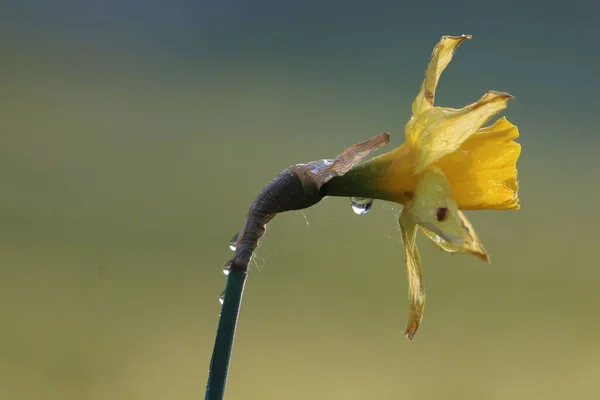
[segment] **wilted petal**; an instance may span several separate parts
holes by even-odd
[[[468,231],[471,237],[473,237],[475,242],[480,244],[474,248],[453,244],[447,241],[440,236],[426,228],[422,226],[420,227],[423,233],[435,244],[441,249],[447,252],[454,253],[467,253],[475,256],[487,262],[491,262],[489,256],[481,244],[471,224],[466,217],[461,211],[458,211],[458,215],[461,222]]]
[[[444,156],[454,152],[470,137],[474,134],[491,118],[506,107],[508,100],[513,98],[509,93],[490,91],[483,96],[479,101],[461,109],[435,107],[427,110],[410,120],[406,127],[406,137],[407,143],[415,154],[415,166],[414,173],[418,173]]]
[[[400,216],[399,223],[401,228],[402,236],[405,252],[407,277],[409,288],[409,319],[405,334],[408,339],[412,341],[422,319],[425,302],[425,291],[422,279],[422,271],[420,258],[416,243],[416,237],[417,227],[414,221],[411,220],[407,213],[403,211]]]
[[[432,53],[431,59],[427,69],[426,74],[419,93],[413,102],[412,107],[413,116],[416,116],[422,112],[432,107],[434,103],[435,92],[440,76],[451,60],[455,51],[462,42],[471,38],[470,34],[461,36],[443,36],[434,49]]]
[[[484,260],[488,260],[488,255],[471,225],[464,215],[458,210],[456,202],[451,197],[451,189],[442,170],[436,167],[429,167],[420,174],[414,196],[403,211],[415,222],[443,239],[447,244],[442,242],[443,248],[473,254]]]
[[[321,187],[334,178],[344,175],[363,160],[370,154],[389,142],[389,133],[385,132],[360,143],[356,144],[345,149],[333,159],[325,159],[296,165],[289,167],[289,170],[303,178],[305,184],[310,182],[311,190],[320,191]]]
[[[338,176],[346,174],[351,169],[362,161],[370,154],[389,142],[390,137],[388,132],[386,132],[373,137],[366,141],[356,144],[345,149],[334,159],[328,170]]]
[[[445,240],[435,233],[426,228],[422,226],[420,228],[423,233],[437,246],[442,250],[447,252],[454,253],[458,252],[459,250],[458,246],[453,245]]]

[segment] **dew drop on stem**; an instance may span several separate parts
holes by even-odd
[[[229,245],[230,250],[232,251],[236,251],[237,246],[237,242],[239,233],[236,233],[231,239]]]
[[[371,209],[373,204],[373,199],[368,198],[356,197],[351,197],[350,201],[353,212],[358,215],[364,215],[368,213]]]

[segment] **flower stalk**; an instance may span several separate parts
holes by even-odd
[[[226,286],[217,333],[209,370],[209,375],[205,397],[206,400],[218,400],[222,399],[224,395],[231,354],[243,292],[247,275],[247,271],[239,270],[234,270],[229,273]]]
[[[216,338],[210,365],[208,381],[205,394],[205,400],[221,400],[224,395],[229,365],[248,267],[260,239],[264,235],[267,225],[278,213],[308,208],[320,202],[324,196],[321,190],[322,186],[334,177],[343,175],[374,151],[389,142],[389,133],[383,133],[366,141],[347,148],[335,158],[294,165],[285,170],[262,190],[253,202],[237,238],[234,257],[227,263],[228,276]]]

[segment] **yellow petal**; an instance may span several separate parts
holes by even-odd
[[[413,199],[406,205],[403,211],[415,222],[438,236],[451,246],[444,244],[444,248],[450,248],[456,251],[464,252],[475,255],[484,260],[489,260],[488,256],[469,221],[458,209],[456,202],[451,197],[451,189],[442,170],[436,167],[429,167],[420,174]]]
[[[447,252],[454,253],[459,251],[458,247],[451,244],[442,238],[438,235],[428,229],[421,226],[421,231],[437,246],[442,250]]]
[[[425,291],[422,279],[422,271],[420,258],[416,243],[416,237],[417,227],[414,221],[411,220],[407,213],[403,211],[400,216],[399,222],[401,229],[403,242],[405,251],[407,279],[409,286],[409,319],[405,334],[408,339],[412,340],[421,322],[423,314],[425,302]]]
[[[461,36],[443,36],[433,50],[430,62],[427,69],[426,74],[419,93],[413,102],[412,107],[413,116],[416,116],[422,112],[432,107],[434,103],[435,92],[437,84],[442,73],[451,60],[455,51],[462,42],[471,38],[470,34]]]
[[[410,120],[406,127],[406,140],[416,156],[414,173],[418,173],[444,156],[455,151],[470,137],[474,134],[491,118],[507,106],[507,101],[513,98],[509,93],[490,91],[483,96],[479,101],[461,109],[434,107],[427,110]]]
[[[517,172],[516,164],[520,154],[521,146],[513,140],[519,136],[518,128],[505,118],[501,118],[492,125],[481,129],[464,142],[456,152],[447,155],[434,164],[440,167],[444,172],[452,189],[452,196],[461,210],[484,209],[493,209],[502,210],[519,208]]]
[[[461,211],[458,211],[459,219],[469,233],[479,245],[474,248],[470,247],[465,247],[461,245],[456,245],[449,242],[430,230],[421,226],[421,229],[428,238],[441,249],[447,252],[454,253],[467,253],[475,256],[487,262],[491,262],[489,256],[483,247],[474,230],[471,224],[466,217]]]

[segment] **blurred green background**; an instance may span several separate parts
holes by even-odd
[[[230,373],[227,399],[591,399],[600,397],[600,264],[597,252],[599,147],[597,30],[600,10],[597,1],[572,1],[559,7],[546,3],[497,2],[484,5],[473,2],[371,2],[182,1],[107,0],[102,2],[40,1],[5,2],[0,7],[0,399],[201,399],[219,314],[218,297],[225,283],[221,265],[230,258],[229,239],[240,228],[251,200],[266,183],[290,164],[334,156],[343,148],[384,131],[392,131],[392,148],[403,141],[403,129],[433,48],[442,34],[473,33],[473,40],[462,45],[441,81],[436,102],[458,108],[475,100],[491,88],[516,95],[505,114],[521,129],[520,211],[467,213],[494,262],[489,266],[472,257],[446,255],[420,237],[428,300],[423,324],[413,344],[402,337],[408,314],[403,252],[396,221],[400,206],[378,202],[367,216],[353,215],[347,199],[328,199],[310,210],[278,216],[268,229],[248,279]]]

